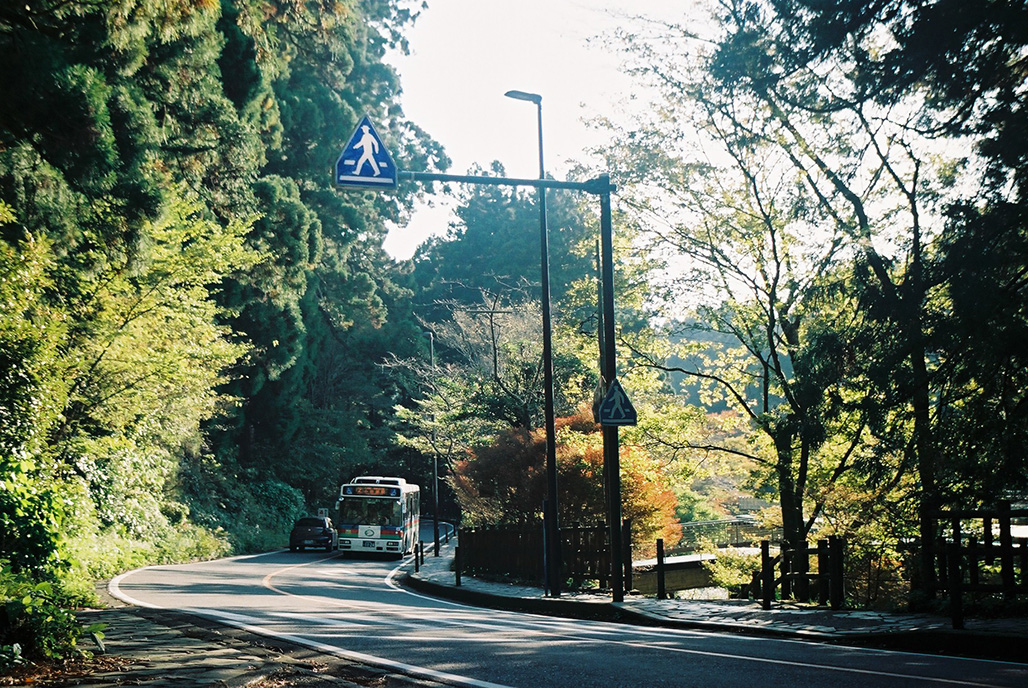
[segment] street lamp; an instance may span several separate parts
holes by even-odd
[[[545,188],[540,185],[538,189],[540,213],[541,275],[541,294],[542,306],[544,385],[545,401],[546,463],[548,492],[544,513],[546,580],[550,595],[556,597],[560,595],[560,574],[561,564],[557,496],[557,475],[555,443],[554,399],[552,353],[552,329],[551,325],[547,214]],[[539,159],[539,179],[545,179],[542,120],[541,95],[511,89],[504,96],[514,99],[534,103],[537,108]]]
[[[434,556],[438,558],[440,550],[439,517],[439,486],[438,463],[438,450],[436,443],[435,419],[433,414],[433,424],[431,434],[431,440],[433,459],[433,515],[434,537]],[[434,347],[434,332],[430,331],[423,334],[429,338],[430,352],[430,359],[432,371],[433,381],[437,379],[436,363]]]

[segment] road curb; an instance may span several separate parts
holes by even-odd
[[[625,621],[625,610],[611,603],[595,602],[581,602],[559,598],[532,598],[503,596],[465,588],[436,583],[416,576],[408,571],[397,579],[401,584],[414,590],[435,596],[471,605],[503,610],[535,613],[563,617],[611,621]]]
[[[505,596],[428,580],[406,570],[398,579],[404,586],[426,594],[472,605],[508,611],[528,612],[554,616],[703,631],[730,633],[734,635],[797,640],[830,644],[936,655],[956,656],[1021,663],[1028,663],[1024,653],[1025,638],[1017,635],[932,629],[885,631],[848,631],[826,632],[810,629],[788,629],[766,625],[737,624],[693,619],[658,618],[615,602],[588,602],[559,598]]]
[[[538,598],[510,597],[433,582],[407,572],[399,579],[402,584],[420,592],[463,603],[508,611],[528,612],[561,617],[627,623],[637,625],[671,627],[687,630],[702,630],[732,633],[738,635],[751,635],[782,638],[801,638],[814,641],[834,642],[840,639],[832,635],[811,631],[804,633],[768,627],[754,627],[705,621],[657,618],[613,602],[586,602],[560,598]]]

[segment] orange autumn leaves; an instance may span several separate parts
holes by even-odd
[[[511,429],[473,448],[466,457],[454,462],[450,482],[462,507],[465,525],[475,526],[522,523],[540,519],[546,493],[545,438],[542,430]],[[556,419],[556,448],[560,519],[562,524],[590,524],[605,520],[606,510],[604,495],[602,433],[588,411],[580,411],[577,415]],[[620,448],[622,518],[632,520],[633,542],[637,552],[653,551],[657,537],[670,544],[677,541],[680,533],[675,512],[676,498],[659,464],[640,447],[623,444]]]

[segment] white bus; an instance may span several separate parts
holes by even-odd
[[[408,484],[403,478],[375,476],[363,476],[341,486],[336,523],[339,535],[338,546],[342,552],[381,552],[394,554],[399,557],[414,551],[420,535],[420,491],[418,485]]]

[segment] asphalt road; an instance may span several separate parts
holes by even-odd
[[[882,686],[1028,686],[1028,665],[841,647],[812,643],[565,619],[476,608],[428,597],[403,589],[393,582],[396,560],[344,558],[340,554],[279,552],[186,565],[152,567],[124,574],[114,582],[121,595],[138,605],[190,611],[256,632],[311,646],[329,653],[453,685],[540,688],[546,686],[746,686],[829,686],[833,688]]]

